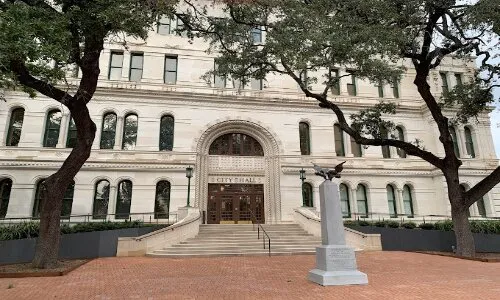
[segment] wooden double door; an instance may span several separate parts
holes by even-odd
[[[237,224],[260,223],[264,223],[264,193],[262,184],[209,184],[208,190],[207,215],[207,224]]]

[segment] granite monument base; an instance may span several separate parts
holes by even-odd
[[[309,272],[308,279],[311,281],[324,286],[335,285],[353,285],[368,284],[368,280],[367,275],[357,270],[356,259],[354,249],[345,245],[323,245],[316,248],[316,269],[314,269]]]

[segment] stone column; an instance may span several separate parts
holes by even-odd
[[[405,214],[404,208],[403,197],[403,190],[398,188],[397,187],[396,193],[397,213],[398,215],[403,214]]]
[[[66,144],[67,131],[68,127],[69,117],[68,119],[69,114],[67,112],[63,112],[62,115],[60,128],[58,142],[56,146],[56,148],[65,148]]]
[[[458,138],[457,136],[458,141],[458,145],[460,152],[462,158],[468,158],[472,157],[468,154],[465,143],[466,143],[465,136],[465,134],[463,128],[456,128],[456,131],[458,131]]]
[[[352,152],[351,141],[351,137],[347,133],[343,132],[342,133],[344,137],[344,144],[345,156],[348,157],[352,157],[354,156]]]
[[[118,150],[120,150],[122,145],[122,141],[124,124],[124,120],[123,116],[118,116],[117,119],[116,129],[115,138],[115,143],[113,149]]]
[[[115,216],[114,215],[116,212],[116,202],[117,192],[116,194],[117,187],[115,186],[110,186],[109,200],[108,203],[108,215],[109,215],[108,219],[111,220],[115,220]]]
[[[325,180],[320,186],[321,225],[322,245],[316,248],[316,268],[310,271],[308,276],[309,280],[324,286],[331,285],[340,285],[367,284],[368,280],[366,274],[358,271],[354,249],[346,245],[338,184]]]

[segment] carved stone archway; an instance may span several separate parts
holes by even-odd
[[[276,135],[272,133],[261,125],[248,120],[227,120],[217,122],[208,126],[201,134],[200,138],[196,142],[196,151],[197,155],[195,180],[196,184],[196,191],[195,206],[207,211],[207,204],[209,175],[231,174],[231,165],[219,172],[210,166],[210,161],[209,148],[213,141],[220,136],[229,133],[240,133],[248,135],[256,139],[262,146],[264,153],[264,157],[254,158],[264,160],[258,165],[262,165],[262,170],[253,170],[251,176],[263,176],[264,187],[265,217],[266,223],[273,223],[281,221],[280,173],[280,143]],[[234,168],[234,172],[242,171]],[[238,157],[229,157],[231,158],[238,159]],[[249,159],[243,157],[240,159]]]

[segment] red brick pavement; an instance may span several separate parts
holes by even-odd
[[[131,258],[106,258],[94,260],[63,277],[0,279],[0,299],[201,299],[379,299],[500,299],[500,264],[479,262],[439,256],[400,252],[366,252],[357,254],[359,269],[368,274],[370,284],[363,286],[322,287],[307,281],[307,272],[314,267],[315,256],[237,257],[175,259],[149,258],[145,257]]]

